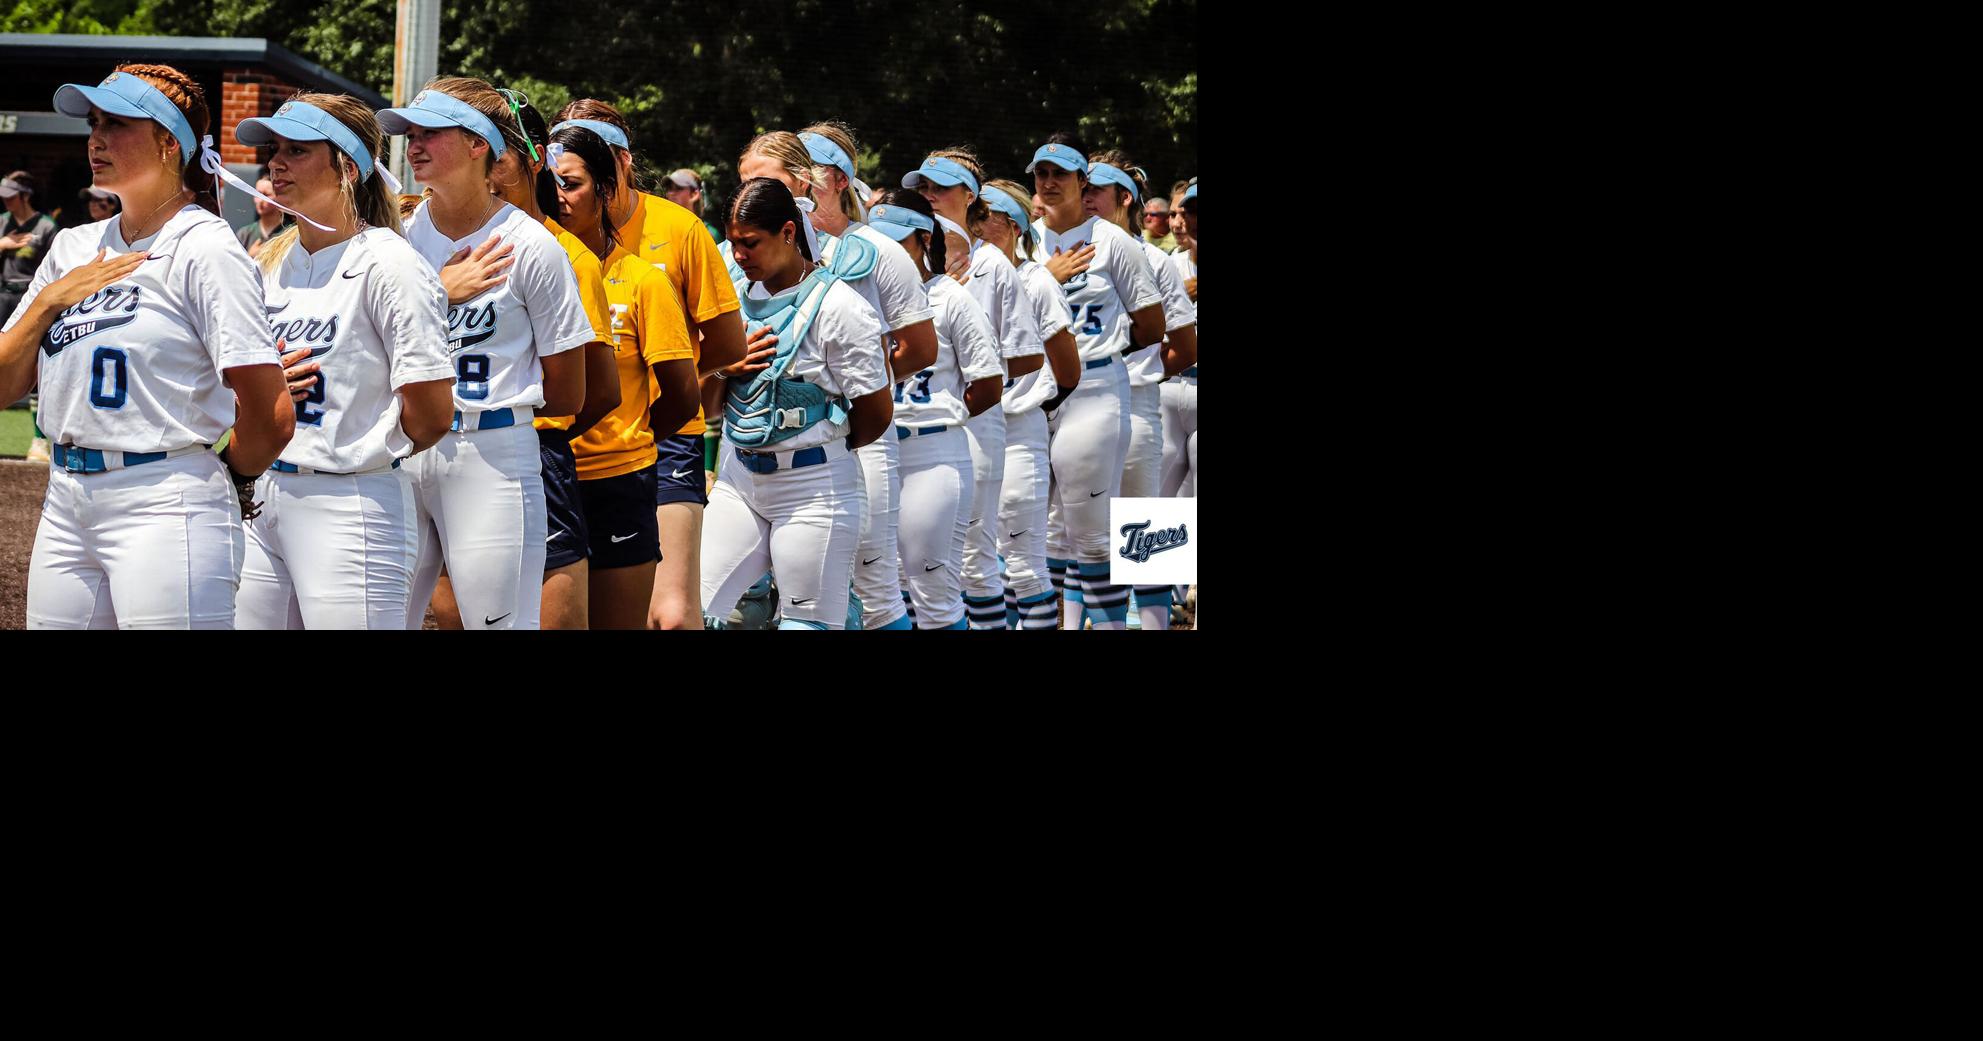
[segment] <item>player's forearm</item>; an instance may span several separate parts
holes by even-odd
[[[287,384],[278,365],[243,366],[226,370],[240,406],[227,451],[233,470],[242,475],[260,474],[274,463],[294,433],[295,407],[286,390]]]
[[[1002,380],[996,377],[990,377],[973,381],[965,390],[965,401],[969,415],[974,417],[999,404],[1002,393]]]
[[[724,400],[728,386],[728,381],[713,375],[705,375],[701,380],[700,390],[703,414],[711,426],[719,429],[722,421]]]
[[[847,441],[849,449],[857,449],[874,441],[891,428],[893,417],[892,388],[881,390],[853,401],[849,422],[850,430]]]
[[[619,407],[622,394],[611,345],[593,342],[585,347],[586,382],[585,405],[577,412],[574,422],[567,432],[568,439],[574,440],[582,436],[601,420]]]
[[[895,331],[892,335],[897,343],[890,355],[891,371],[895,374],[915,373],[932,366],[936,362],[938,346],[933,320],[926,320]]]
[[[21,320],[11,329],[0,335],[0,400],[9,403],[18,400],[32,389],[38,372],[38,344],[59,313],[46,306],[38,297],[27,309]]]
[[[1132,349],[1139,349],[1162,343],[1164,338],[1164,320],[1160,305],[1152,305],[1131,314]]]
[[[742,360],[745,354],[744,330],[740,310],[720,314],[695,326],[695,332],[701,337],[700,354],[697,366],[698,375],[704,375]]]
[[[662,363],[653,367],[653,372],[660,394],[650,407],[650,422],[656,438],[671,436],[694,418],[701,403],[700,386],[695,377],[695,364],[687,359]]]
[[[453,402],[451,378],[403,385],[399,391],[402,402],[400,418],[401,429],[413,444],[413,453],[431,448],[446,434],[452,423]]]
[[[1082,372],[1078,346],[1071,332],[1062,330],[1046,341],[1046,355],[1051,365],[1056,386],[1078,385]]]
[[[544,404],[537,411],[539,415],[552,416],[575,415],[584,407],[587,382],[583,350],[576,351],[568,350],[542,359]]]
[[[1196,364],[1197,356],[1196,331],[1195,325],[1171,331],[1167,336],[1164,354],[1165,376],[1176,375]]]
[[[1006,367],[1010,378],[1017,379],[1040,369],[1046,361],[1046,357],[1043,353],[1006,359]]]

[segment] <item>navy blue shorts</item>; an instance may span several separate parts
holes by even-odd
[[[541,473],[547,513],[546,573],[586,560],[588,555],[589,537],[587,519],[581,499],[575,459],[564,431],[539,429],[537,433],[540,443]]]
[[[639,565],[660,560],[655,499],[656,467],[651,466],[615,477],[579,481],[579,491],[591,530],[591,567],[594,571]]]
[[[654,505],[683,502],[707,505],[704,440],[702,435],[678,435],[656,439],[657,452]]]

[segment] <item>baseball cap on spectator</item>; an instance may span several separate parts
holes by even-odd
[[[116,198],[115,193],[92,186],[85,188],[81,194],[87,197],[102,200],[106,200]]]
[[[17,170],[7,175],[0,183],[0,197],[12,197],[18,195],[32,196],[36,191],[35,181],[31,174],[24,170]]]
[[[675,188],[690,190],[701,190],[702,186],[697,175],[692,169],[682,168],[674,171],[664,178],[665,183]]]

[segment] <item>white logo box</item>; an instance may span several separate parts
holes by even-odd
[[[1197,582],[1198,528],[1195,497],[1181,498],[1111,498],[1110,503],[1110,583],[1114,585],[1165,585]]]

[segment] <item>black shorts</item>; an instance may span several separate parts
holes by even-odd
[[[657,452],[654,505],[685,502],[707,506],[704,439],[702,435],[678,435],[656,438]]]
[[[658,526],[655,511],[655,467],[651,466],[621,476],[579,481],[579,491],[591,530],[591,569],[598,570],[628,567],[657,561],[661,558],[658,541]]]
[[[581,500],[575,459],[564,430],[537,430],[540,443],[541,474],[547,513],[546,573],[586,560],[589,552],[589,535],[586,515]]]

